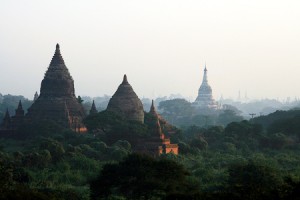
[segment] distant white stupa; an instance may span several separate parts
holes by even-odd
[[[213,98],[212,93],[212,89],[210,85],[208,83],[207,74],[207,70],[206,65],[205,65],[203,78],[202,83],[198,91],[198,95],[194,103],[192,104],[196,107],[203,109],[217,109],[218,107],[217,103],[216,102]]]

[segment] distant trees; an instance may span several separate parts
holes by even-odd
[[[162,116],[167,119],[170,123],[181,126],[186,126],[195,125],[204,127],[216,125],[226,125],[231,122],[237,121],[241,121],[244,119],[240,115],[241,111],[233,106],[227,105],[222,110],[204,109],[200,109],[194,106],[189,102],[184,99],[173,99],[171,100],[161,101],[158,107],[160,111]]]
[[[175,199],[179,197],[183,197],[191,199],[199,195],[199,189],[197,184],[189,182],[189,174],[182,165],[180,165],[173,161],[165,159],[156,160],[153,158],[145,155],[133,154],[118,163],[105,165],[97,178],[90,183],[91,197],[93,199],[106,199],[113,196],[124,197],[128,199],[137,199],[166,198]]]
[[[300,140],[300,115],[298,115],[287,119],[283,119],[274,121],[268,128],[268,132],[270,133],[274,133],[281,132],[287,135],[293,136],[297,136]]]
[[[247,200],[258,199],[279,199],[280,188],[282,187],[283,183],[282,177],[281,177],[276,169],[271,167],[264,164],[258,163],[254,161],[250,161],[245,164],[235,164],[229,167],[228,171],[229,173],[228,186],[228,190],[230,199],[243,199]]]
[[[238,122],[243,120],[243,116],[242,118],[236,111],[229,109],[225,110],[223,110],[219,115],[217,119],[217,124],[227,125],[228,124],[232,122]]]
[[[277,121],[280,121],[290,119],[297,116],[300,116],[300,109],[290,109],[292,110],[285,111],[281,110],[277,110],[277,111],[265,116],[261,116],[254,118],[249,121],[252,121],[254,123],[260,124],[264,127],[266,128],[270,126],[273,123]]]
[[[183,116],[192,115],[193,113],[193,109],[191,103],[187,101],[184,99],[171,99],[173,100],[168,100],[160,102],[158,109],[162,111],[163,114],[168,115],[172,115]]]

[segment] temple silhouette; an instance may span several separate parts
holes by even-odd
[[[79,99],[75,97],[74,81],[67,68],[61,54],[59,44],[57,44],[53,57],[41,83],[40,94],[35,93],[33,103],[28,109],[27,113],[24,112],[21,101],[19,103],[14,116],[10,117],[8,110],[6,112],[2,123],[0,127],[0,131],[1,135],[16,134],[18,129],[23,124],[33,124],[43,122],[54,122],[62,127],[78,133],[83,133],[87,132],[87,129],[83,123],[83,119],[87,116]],[[112,97],[110,99],[106,110],[124,116],[124,119],[131,121],[132,120],[143,124],[145,116],[143,105],[141,101],[138,97],[129,83],[125,74],[123,80]],[[170,139],[166,138],[163,132],[160,121],[163,121],[156,111],[152,100],[152,105],[149,113],[151,117],[149,124],[150,137],[139,139],[139,143],[135,149],[136,151],[150,154],[155,156],[162,154],[171,153],[178,154],[178,144],[170,144]],[[91,116],[98,113],[94,100],[89,112]]]
[[[114,94],[109,101],[107,108],[108,111],[112,111],[117,113],[122,114],[128,119],[131,120],[135,120],[144,123],[144,113],[143,104],[134,91],[132,87],[129,83],[125,74],[122,82],[119,86],[117,90]]]
[[[2,130],[16,130],[20,124],[24,122],[29,123],[38,122],[44,120],[50,120],[55,122],[61,126],[72,130],[76,132],[86,132],[87,130],[81,120],[86,116],[82,105],[78,101],[75,95],[74,82],[66,66],[60,51],[60,47],[57,43],[55,52],[49,66],[41,83],[40,96],[36,93],[34,97],[34,101],[27,113],[24,117],[24,110],[20,101],[15,115],[11,119],[7,111],[4,122],[1,127]]]
[[[117,90],[108,103],[107,110],[114,112],[120,115],[124,115],[126,119],[131,120],[137,121],[144,124],[144,111],[143,104],[134,91],[132,87],[128,82],[126,74],[124,75],[122,83],[119,86]],[[178,144],[171,144],[170,139],[165,137],[165,135],[162,131],[160,122],[160,118],[154,106],[154,102],[152,101],[151,108],[149,112],[151,119],[147,124],[149,128],[150,133],[150,137],[146,137],[139,140],[138,145],[134,149],[135,151],[148,154],[155,156],[169,153],[178,154]]]

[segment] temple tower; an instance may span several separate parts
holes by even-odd
[[[11,123],[10,128],[13,129],[17,129],[24,121],[25,116],[24,113],[25,113],[23,108],[21,100],[20,100],[18,104],[18,106],[16,110],[15,111],[15,115],[11,117]]]
[[[208,83],[207,74],[207,70],[206,65],[205,65],[203,77],[202,83],[198,91],[198,95],[193,105],[199,108],[206,109],[217,109],[217,104],[213,98],[212,93],[212,89],[210,85]]]
[[[165,137],[165,135],[161,127],[159,116],[156,110],[154,105],[154,101],[152,99],[152,104],[149,113],[151,117],[151,120],[148,125],[149,127],[150,133],[150,137],[144,140],[144,149],[140,147],[141,151],[146,152],[144,153],[149,153],[155,156],[163,154],[174,153],[176,156],[178,153],[178,145],[176,144],[171,144],[170,139]]]
[[[83,125],[82,120],[85,116],[84,110],[82,106],[78,101],[75,95],[74,82],[66,66],[61,54],[59,44],[57,44],[56,49],[54,55],[46,72],[44,78],[41,83],[40,94],[29,109],[26,117],[29,121],[50,120],[54,121],[64,127],[69,128],[77,132],[86,132],[86,127]]]
[[[113,95],[109,101],[107,108],[108,111],[112,111],[114,112],[123,114],[126,118],[126,119],[138,121],[142,123],[144,123],[144,115],[143,104],[134,91],[132,87],[128,82],[127,77],[128,76],[124,75],[122,83],[119,86],[117,90],[114,95]]]
[[[99,113],[98,112],[95,105],[94,101],[94,99],[89,113],[91,115]]]

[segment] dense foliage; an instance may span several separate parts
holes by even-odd
[[[275,120],[274,114],[254,119],[250,121],[233,122],[225,126],[188,126],[175,134],[170,134],[172,140],[179,144],[179,156],[165,155],[155,159],[149,157],[135,154],[131,155],[134,144],[121,137],[114,140],[107,140],[106,134],[115,134],[120,136],[132,133],[147,134],[147,124],[134,124],[112,113],[104,112],[87,118],[86,125],[96,131],[86,134],[77,134],[60,128],[49,122],[24,128],[24,133],[31,136],[20,139],[0,138],[0,199],[88,199],[92,198],[125,199],[219,199],[295,199],[299,198],[300,184],[300,167],[299,118],[295,111],[278,112]],[[259,123],[259,119],[269,123]]]
[[[91,187],[91,195],[92,199],[96,199],[100,198],[107,199],[114,196],[124,197],[130,199],[142,199],[140,198],[151,199],[156,198],[156,199],[180,197],[184,196],[186,197],[195,198],[199,193],[198,185],[189,180],[189,173],[185,170],[183,166],[174,161],[167,159],[158,159],[158,160],[148,156],[144,156],[136,154],[132,154],[122,161],[118,163],[110,164],[106,164],[97,179],[91,182],[90,189]]]

